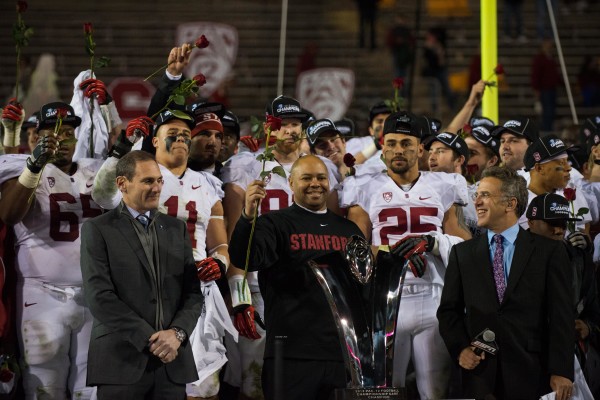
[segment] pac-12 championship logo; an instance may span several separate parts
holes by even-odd
[[[184,71],[184,76],[191,77],[201,72],[206,77],[207,82],[204,86],[200,87],[200,96],[208,98],[228,77],[236,60],[238,47],[238,33],[236,29],[229,25],[213,22],[203,21],[180,24],[177,28],[176,43],[194,43],[196,39],[204,34],[210,43],[208,47],[200,50],[196,49],[192,51],[189,64]]]
[[[334,68],[320,68],[306,71],[299,75],[296,84],[296,97],[302,106],[310,111],[314,114],[316,119],[329,118],[334,121],[339,120],[343,118],[352,100],[355,83],[354,71],[348,69]]]
[[[392,192],[387,192],[383,193],[383,199],[387,202],[389,203],[392,199],[393,195]]]

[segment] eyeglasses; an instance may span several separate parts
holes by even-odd
[[[494,195],[488,192],[482,192],[476,193],[478,192],[471,194],[471,198],[473,201],[477,201],[478,198],[481,198],[482,200],[486,200],[493,197],[502,197],[502,195]]]

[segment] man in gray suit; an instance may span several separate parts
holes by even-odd
[[[163,182],[158,164],[150,154],[140,151],[132,151],[120,159],[116,167],[117,185],[123,196],[123,201],[116,209],[88,221],[82,226],[81,263],[86,298],[94,318],[89,350],[87,383],[91,386],[98,385],[98,399],[176,399],[185,397],[185,384],[198,379],[192,353],[187,338],[194,328],[203,304],[190,242],[185,224],[175,218],[161,214],[156,211]]]

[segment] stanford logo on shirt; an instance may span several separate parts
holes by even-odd
[[[51,189],[52,188],[55,186],[55,178],[53,177],[47,177],[48,183]]]
[[[271,173],[269,173],[264,179],[265,184],[269,184],[269,183],[271,180]]]
[[[387,192],[383,193],[383,199],[387,202],[389,203],[392,199],[393,195],[392,192]]]

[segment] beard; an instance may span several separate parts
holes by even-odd
[[[300,146],[300,142],[299,140],[295,140],[292,144],[292,142],[284,141],[278,141],[275,147],[275,150],[280,153],[288,155],[298,150]]]

